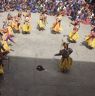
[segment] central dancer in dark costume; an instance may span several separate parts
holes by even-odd
[[[72,59],[69,55],[74,51],[70,48],[69,48],[67,43],[64,43],[62,44],[64,48],[60,50],[58,54],[55,54],[55,56],[60,56],[61,54],[62,57],[60,61],[59,66],[61,72],[68,72],[70,69],[72,65]]]

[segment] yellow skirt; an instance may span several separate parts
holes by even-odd
[[[3,67],[4,66],[0,65],[0,75],[3,75],[4,73]]]
[[[95,48],[95,37],[92,41],[92,39],[88,39],[87,41],[88,36],[86,39],[86,41],[87,45],[93,48]]]
[[[62,57],[59,64],[59,67],[62,72],[69,71],[72,65],[72,58],[71,57],[65,58],[63,59]]]
[[[2,43],[4,47],[5,50],[9,52],[10,52],[10,48],[7,43],[6,41],[2,41]]]
[[[10,27],[8,27],[8,31],[10,35],[10,36],[14,36],[13,29]]]
[[[44,29],[45,29],[45,25],[42,20],[39,20],[38,23],[39,28]]]
[[[55,24],[57,25],[53,24],[52,29],[54,32],[58,32],[58,33],[62,31],[62,28],[59,23]]]
[[[76,33],[73,35],[73,32],[71,32],[69,33],[69,39],[70,41],[75,41],[76,42],[79,39],[79,34],[78,33]],[[73,35],[73,36],[72,35]]]

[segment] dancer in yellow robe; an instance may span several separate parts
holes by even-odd
[[[54,23],[52,27],[52,31],[56,33],[60,33],[62,30],[61,23],[60,19],[59,21]]]
[[[3,61],[4,57],[9,53],[7,51],[1,52],[0,50],[0,75],[4,75],[4,70],[3,65]]]
[[[0,42],[3,46],[4,50],[1,49],[1,52],[8,51],[6,52],[10,52],[10,48],[7,41],[6,40],[5,33],[0,33],[1,34],[0,37]],[[4,31],[3,29],[2,31]]]
[[[4,49],[4,45],[2,43],[2,37],[0,35],[0,75],[3,75],[4,74],[3,61],[4,58],[9,52]]]
[[[21,28],[22,28],[22,33],[25,34],[29,34],[30,33],[32,28],[30,24],[28,23],[30,22],[24,22],[24,23]]]
[[[12,24],[13,25],[11,25],[14,33],[20,33],[20,24],[18,20],[17,19],[13,19]]]
[[[13,30],[11,24],[11,22],[9,22],[7,28],[7,29],[9,33],[9,35],[13,37],[14,35]]]
[[[85,41],[88,47],[92,48],[91,49],[95,48],[95,32],[93,31],[86,37]]]
[[[47,22],[47,18],[45,14],[45,12],[42,12],[40,15],[40,19],[39,17],[37,28],[38,26],[39,32],[41,30],[45,30],[45,27]]]
[[[74,28],[72,32],[69,33],[68,37],[68,41],[72,43],[76,43],[79,38],[78,29],[79,28]]]
[[[9,28],[5,28],[1,31],[3,31],[3,37],[2,35],[3,40],[7,42],[8,44],[10,40],[12,42],[15,43],[12,38],[14,36],[12,35],[11,35],[9,30],[7,29]]]
[[[3,46],[5,50],[6,51],[10,52],[11,49],[10,48],[8,44],[5,40],[3,40],[1,41]],[[3,50],[2,51],[3,53]]]
[[[59,14],[56,19],[56,21],[53,25],[52,28],[52,32],[55,33],[60,33],[62,30],[61,22],[62,20],[62,16],[63,15]]]

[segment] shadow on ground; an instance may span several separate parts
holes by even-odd
[[[5,73],[4,77],[0,78],[0,96],[95,96],[95,75],[94,77],[95,71],[95,63],[91,62],[84,62],[74,61],[72,68],[69,73],[64,73],[66,74],[61,73],[58,68],[58,64],[59,60],[55,59],[46,59],[32,58],[14,57],[10,57],[9,66],[8,68],[8,64],[5,64]],[[36,68],[37,65],[43,65],[43,67],[47,70],[45,71],[37,71]]]

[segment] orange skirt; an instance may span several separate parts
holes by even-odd
[[[55,22],[52,27],[52,30],[55,32],[61,32],[62,30],[62,26],[61,28],[59,21],[56,25]]]

